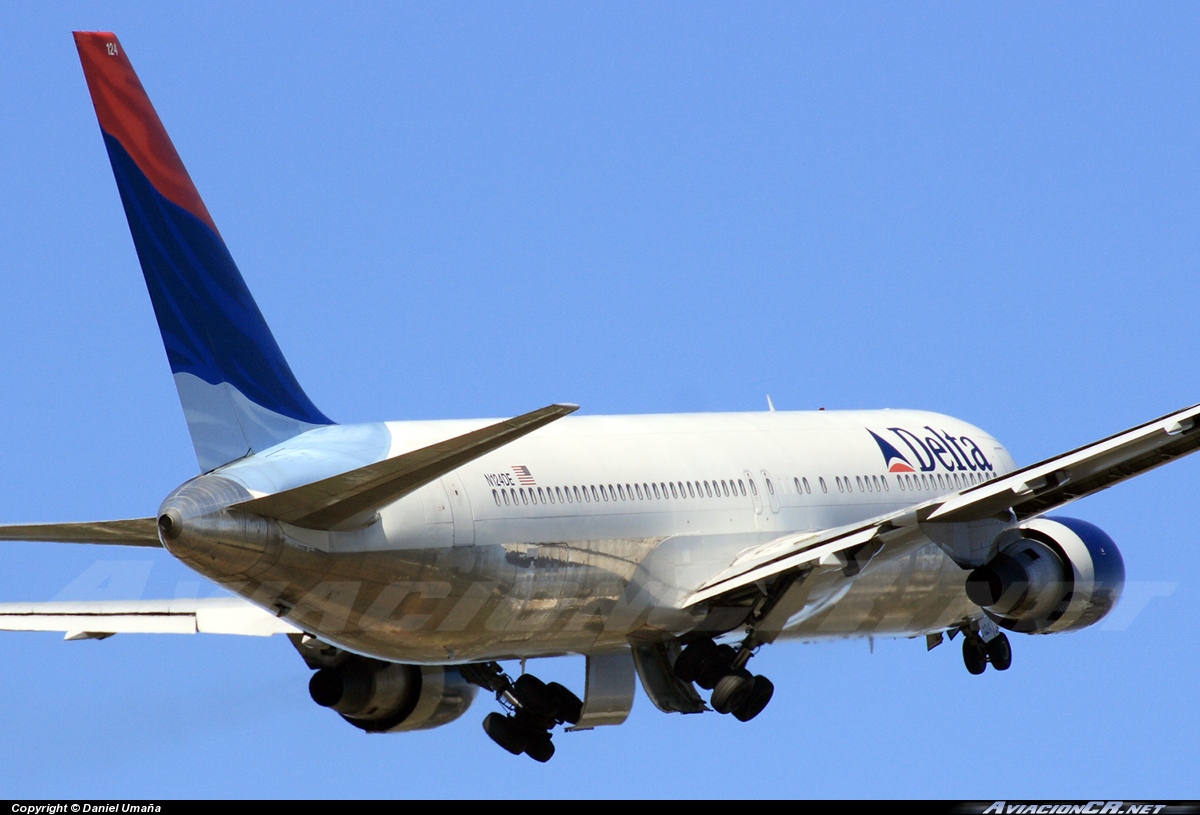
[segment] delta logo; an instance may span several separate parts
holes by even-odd
[[[915,473],[916,471],[906,458],[891,444],[872,431],[867,429],[878,445],[884,457],[888,472],[895,473]]]
[[[888,432],[909,451],[909,457],[902,453],[899,447],[871,429],[866,429],[878,446],[889,473],[935,472],[939,464],[947,471],[993,471],[994,467],[982,450],[972,439],[966,436],[956,436],[944,430],[938,431],[926,425],[920,433],[898,427],[886,428]]]

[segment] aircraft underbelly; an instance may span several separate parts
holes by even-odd
[[[785,630],[783,637],[804,640],[837,639],[855,636],[915,636],[940,631],[979,613],[979,608],[970,602],[964,591],[966,574],[934,544],[928,543],[905,556],[874,563],[835,597],[811,613],[795,621]]]

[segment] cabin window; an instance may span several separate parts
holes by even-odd
[[[840,493],[844,491],[843,488],[841,477],[835,477],[836,484]]]
[[[753,496],[758,497],[758,492],[757,487],[755,482],[752,478],[748,480],[749,488]]]
[[[543,488],[539,487],[537,491],[538,493],[538,498],[539,502],[543,503],[547,503],[546,497]]]
[[[803,494],[802,489],[799,478],[795,477],[793,478],[795,490],[797,494]]]
[[[634,487],[635,488],[638,500],[644,500],[642,489],[642,486],[639,484],[635,484]]]
[[[747,495],[745,484],[740,478],[737,483],[738,483],[740,493],[743,497]]]
[[[673,498],[677,498],[679,497],[676,490],[676,483],[671,481],[670,486],[670,490]]]
[[[865,491],[862,481],[861,476],[855,476],[858,483],[858,487],[860,492]]]
[[[617,487],[618,495],[622,501],[626,500],[624,485],[618,484]]]
[[[823,477],[819,477],[818,481],[820,486],[823,493],[827,494],[828,492],[827,485]]]
[[[940,489],[945,489],[945,483],[943,475],[939,473],[937,476],[938,485]]]
[[[498,491],[493,489],[492,492],[496,505],[499,506],[501,504]]]
[[[877,476],[872,476],[871,479],[874,486],[875,491],[880,491],[879,481]]]
[[[803,478],[802,483],[806,494],[811,494],[811,488],[807,478]]]
[[[696,494],[694,487],[694,483],[690,481],[685,482],[687,489],[688,497],[695,498]]]
[[[764,480],[768,492],[771,496],[775,496],[775,491],[772,480],[769,478],[765,478]]]

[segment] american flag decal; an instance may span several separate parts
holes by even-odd
[[[527,466],[517,465],[511,468],[515,474],[519,483],[523,486],[530,486],[537,485]]]

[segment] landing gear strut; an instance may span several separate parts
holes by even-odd
[[[744,667],[753,653],[753,647],[745,642],[738,650],[729,645],[717,645],[710,637],[692,641],[683,649],[674,665],[675,674],[683,682],[693,682],[712,693],[710,703],[713,709],[722,714],[731,714],[740,721],[749,721],[759,714],[771,700],[774,689],[773,684],[766,677],[753,675]]]
[[[545,683],[532,674],[523,674],[514,681],[494,662],[465,665],[460,668],[460,673],[468,682],[492,691],[507,713],[493,712],[484,718],[483,727],[488,736],[501,747],[515,755],[524,753],[536,761],[544,763],[552,757],[555,751],[550,732],[556,725],[577,724],[582,714],[583,703],[573,692],[557,682]]]

